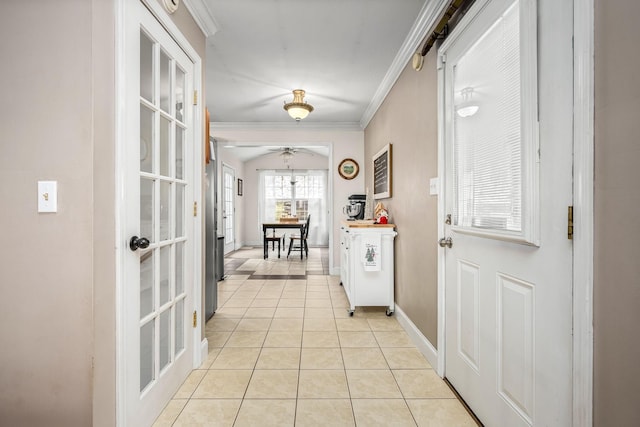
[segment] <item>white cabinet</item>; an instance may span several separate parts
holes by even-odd
[[[349,312],[352,316],[356,306],[388,306],[387,315],[391,315],[395,311],[394,296],[394,239],[397,234],[393,224],[377,225],[360,223],[356,222],[344,222],[341,227],[341,283],[344,287],[350,306]]]

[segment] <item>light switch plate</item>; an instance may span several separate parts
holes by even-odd
[[[43,213],[48,213],[57,212],[57,181],[38,181],[38,212]]]
[[[436,178],[431,178],[430,181],[430,188],[429,186],[430,195],[438,195],[438,190],[439,180],[436,176]]]

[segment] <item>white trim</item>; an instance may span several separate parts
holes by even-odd
[[[200,346],[200,355],[201,361],[200,365],[205,361],[207,360],[209,351],[208,348],[208,340],[206,337],[201,341]]]
[[[122,235],[124,234],[123,225],[126,219],[124,209],[125,204],[123,199],[125,182],[124,175],[124,152],[123,148],[126,132],[125,120],[122,114],[126,97],[126,87],[125,58],[126,54],[125,39],[125,32],[126,22],[124,13],[126,0],[115,0],[115,109],[114,113],[115,121],[115,178],[116,182],[115,205],[115,239],[116,279],[115,288],[116,298],[115,302],[116,340],[116,395],[115,400],[116,406],[115,411],[116,425],[121,426],[126,425],[126,375],[124,363],[126,356],[125,350],[124,293],[123,286],[124,281],[123,252],[127,249],[123,244]]]
[[[365,129],[383,102],[409,61],[420,46],[422,41],[427,33],[440,17],[449,3],[448,0],[426,1],[406,38],[379,86],[362,116],[360,122],[361,129]]]
[[[445,90],[444,79],[444,57],[438,52],[437,63],[437,103],[438,159],[438,193],[437,222],[438,238],[445,238],[445,225],[444,220],[446,216],[445,182],[446,174],[445,149],[446,149],[444,132],[445,128],[445,119],[442,113],[444,110]],[[444,378],[446,371],[445,361],[446,357],[445,337],[446,331],[445,279],[446,259],[446,249],[439,246],[438,250],[437,273],[437,291],[438,299],[437,303],[438,315],[438,330],[437,345],[439,350],[436,368],[438,375]]]
[[[593,422],[593,269],[594,237],[594,4],[594,0],[574,0],[574,170],[574,221],[573,294],[573,426],[591,426]]]
[[[430,342],[420,331],[404,312],[396,303],[395,306],[395,313],[398,321],[418,349],[425,357],[434,369],[438,364],[438,352]],[[437,370],[438,376],[443,377]]]
[[[183,3],[192,16],[203,33],[207,38],[214,35],[218,31],[219,27],[211,11],[204,0],[183,0]]]
[[[194,63],[198,74],[201,74],[202,65],[201,64],[202,61],[199,55],[184,35],[159,3],[155,0],[140,0],[145,5],[158,21],[167,31]],[[200,89],[201,85],[197,85],[196,89]],[[198,109],[203,109],[199,104]],[[198,120],[202,120],[202,118],[198,116]]]
[[[211,126],[212,132],[219,130],[306,130],[330,130],[335,131],[339,130],[356,131],[363,131],[359,123],[353,122],[325,122],[321,123],[307,122],[296,122],[292,121],[288,122],[217,122],[211,121]]]

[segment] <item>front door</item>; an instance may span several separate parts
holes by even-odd
[[[556,2],[552,0],[478,0],[440,51],[444,84],[445,199],[446,213],[442,254],[445,258],[445,376],[485,425],[510,427],[539,425],[568,426],[572,424],[572,245],[567,236],[567,211],[572,199],[572,2]]]
[[[125,72],[126,80],[123,157],[123,208],[125,212],[123,227],[127,248],[123,253],[123,332],[121,382],[123,412],[126,425],[143,426],[151,424],[192,369],[193,359],[193,329],[189,321],[193,306],[193,283],[194,223],[187,207],[194,199],[194,108],[188,100],[194,86],[194,64],[140,1],[125,1]]]
[[[226,165],[223,165],[223,178],[222,182],[223,188],[223,212],[224,244],[224,253],[226,254],[236,249],[235,248],[235,170]]]

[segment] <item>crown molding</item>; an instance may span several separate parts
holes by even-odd
[[[325,131],[363,131],[359,123],[355,122],[324,122],[320,123],[300,122],[295,122],[210,122],[210,126],[212,134],[217,130],[287,130],[314,131],[318,130]]]
[[[436,1],[426,1],[421,10],[404,42],[365,111],[360,121],[360,125],[362,129],[366,128],[395,83],[420,44],[427,34],[443,13],[450,0],[438,0]]]
[[[183,3],[191,14],[201,30],[207,38],[214,35],[218,31],[219,27],[211,11],[207,5],[205,0],[183,0]]]

